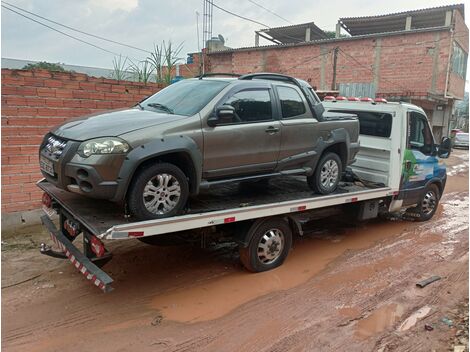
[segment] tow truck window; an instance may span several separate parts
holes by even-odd
[[[425,116],[417,112],[410,112],[409,115],[408,142],[408,148],[421,151],[424,155],[432,155],[434,148],[434,143],[433,136],[428,124]]]
[[[365,135],[377,137],[384,137],[388,138],[391,134],[392,122],[392,115],[388,113],[376,112],[365,111],[349,110],[330,110],[333,112],[344,113],[348,113],[357,115],[359,120],[360,126],[360,134]]]

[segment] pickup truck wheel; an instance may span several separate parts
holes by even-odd
[[[247,247],[239,247],[240,259],[245,268],[252,272],[261,272],[273,269],[281,265],[286,258],[290,250],[292,243],[292,232],[288,224],[283,219],[268,219],[257,227],[254,231]]]
[[[189,191],[188,181],[186,176],[179,168],[172,164],[166,163],[156,163],[140,171],[133,181],[128,192],[128,204],[129,210],[132,216],[139,220],[157,219],[174,216],[180,214],[184,208],[188,199]]]
[[[335,191],[339,183],[341,177],[342,171],[342,163],[338,155],[334,153],[330,152],[324,155],[320,160],[316,167],[315,171],[313,175],[307,177],[307,181],[310,187],[315,193],[324,194],[329,194]]]
[[[419,203],[416,207],[409,209],[405,212],[417,221],[427,221],[433,217],[437,209],[439,202],[440,197],[440,193],[438,188],[435,184],[431,184],[425,189]]]

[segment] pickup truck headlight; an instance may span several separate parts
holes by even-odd
[[[130,150],[130,146],[123,140],[118,138],[110,137],[106,137],[89,140],[84,142],[79,146],[78,153],[81,156],[85,158],[95,154],[122,154],[127,152]]]

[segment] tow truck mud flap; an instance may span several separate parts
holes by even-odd
[[[110,286],[113,281],[111,277],[93,263],[83,254],[59,231],[57,229],[52,221],[45,215],[41,217],[42,224],[47,228],[50,233],[51,238],[61,251],[63,253],[52,251],[42,246],[41,253],[60,258],[68,258],[78,271],[81,273],[96,286],[104,292],[109,292],[114,289]]]

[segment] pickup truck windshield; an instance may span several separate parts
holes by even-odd
[[[148,98],[140,103],[140,108],[147,110],[161,111],[166,113],[189,116],[196,114],[205,106],[225,87],[229,84],[229,82],[212,80],[184,80],[173,84]]]

